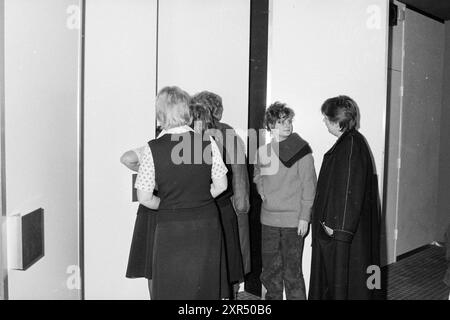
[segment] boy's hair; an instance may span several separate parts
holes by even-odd
[[[275,125],[278,120],[282,120],[291,119],[295,116],[295,112],[290,108],[288,106],[287,108],[285,103],[282,103],[277,101],[270,105],[267,109],[265,113],[264,121],[264,125],[268,131],[272,131],[271,130]]]

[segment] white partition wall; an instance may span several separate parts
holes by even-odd
[[[158,89],[170,85],[177,85],[192,94],[205,90],[215,92],[222,97],[224,106],[223,121],[238,129],[246,129],[248,118],[248,82],[249,60],[250,10],[250,0],[164,0],[159,2],[158,81]]]
[[[146,279],[129,279],[125,278],[128,257],[137,207],[137,203],[132,201],[132,173],[118,161],[124,151],[143,145],[149,140],[154,138],[155,126],[154,101],[156,88],[156,47],[157,1],[139,0],[96,0],[86,2],[85,98],[84,181],[84,241],[85,299],[149,299]]]
[[[9,299],[80,299],[80,294],[78,264],[79,266],[78,209],[78,125],[80,34],[79,22],[81,1],[75,0],[5,0],[5,139],[6,207],[7,215],[25,214],[40,208],[44,208],[45,256],[25,271],[9,270],[8,278]]]
[[[0,164],[1,168],[0,175],[0,206],[1,210],[0,219],[0,288],[0,300],[7,299],[8,294],[7,291],[7,254],[6,241],[7,237],[6,232],[5,192],[5,186],[4,157],[4,130],[0,134]],[[0,23],[0,37],[1,41],[0,48],[0,60],[2,64],[0,67],[0,77],[4,79],[4,23]],[[4,81],[0,86],[0,127],[4,128],[4,101],[5,97],[4,92]],[[0,19],[4,22],[4,0],[0,1]]]
[[[320,109],[321,105],[327,98],[341,94],[349,95],[359,104],[361,115],[361,125],[360,130],[368,140],[373,153],[379,178],[380,192],[382,186],[385,133],[387,53],[387,22],[388,0],[324,0],[320,1],[304,0],[272,0],[270,14],[269,67],[268,103],[278,100],[286,103],[297,112],[293,129],[311,144],[315,161],[316,171],[319,172],[323,154],[335,143],[335,138],[329,134],[322,120]],[[306,284],[309,285],[310,265],[311,261],[310,236],[306,239],[303,265]]]

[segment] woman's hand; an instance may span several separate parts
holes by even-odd
[[[153,192],[149,192],[137,189],[137,196],[139,203],[150,209],[157,210],[159,207],[160,202],[160,198],[154,195],[153,196]]]
[[[298,226],[298,235],[301,235],[303,237],[305,236],[308,230],[309,223],[308,221],[302,220],[300,218]]]
[[[321,223],[326,233],[330,236],[332,236],[334,232],[334,230],[325,225],[325,223],[323,222]]]
[[[227,187],[228,183],[226,174],[219,178],[212,178],[212,183],[210,187],[210,192],[213,198],[215,198],[227,189]]]

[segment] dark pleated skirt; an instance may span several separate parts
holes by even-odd
[[[152,210],[142,205],[139,205],[135,223],[131,246],[130,250],[126,275],[127,278],[139,278],[144,277],[148,279],[152,279],[152,264],[154,236],[156,225],[156,217],[157,211]]]
[[[221,221],[223,229],[228,273],[228,278],[231,283],[235,283],[244,279],[244,270],[239,235],[239,230],[237,216],[235,212],[230,197],[216,201],[219,208]]]
[[[158,212],[154,239],[152,296],[152,300],[216,300],[222,297],[222,286],[226,281],[226,264],[222,247],[222,234],[218,211],[216,204],[212,202],[202,207],[198,208],[174,210],[166,210],[160,209]]]

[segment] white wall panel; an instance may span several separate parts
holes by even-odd
[[[42,0],[38,1],[16,0],[5,0],[5,89],[6,93],[5,110],[6,197],[7,215],[24,214],[42,207],[45,215],[45,256],[26,271],[9,270],[9,299],[80,299],[80,290],[69,278],[77,275],[78,255],[78,118],[80,38],[79,21],[79,8],[81,0]]]
[[[127,279],[125,276],[134,223],[137,209],[137,202],[131,203],[131,172],[118,161],[124,151],[143,145],[154,137],[155,127],[154,101],[156,86],[156,41],[157,1],[137,0],[96,0],[87,2],[86,13],[85,130],[84,188],[85,206],[84,244],[85,252],[85,289],[86,299],[148,299],[147,281],[143,279]]]
[[[7,240],[6,227],[5,192],[5,174],[4,165],[5,161],[4,154],[4,130],[0,134],[0,164],[1,168],[0,175],[0,206],[1,210],[0,219],[0,300],[3,300],[7,298],[7,284],[5,283],[7,278],[7,251],[6,244]],[[4,66],[4,22],[0,26],[0,60],[3,64],[0,68],[0,76],[3,80],[5,73]],[[4,80],[0,87],[0,127],[4,129],[4,104],[5,99],[4,84]],[[4,0],[0,2],[0,19],[4,20]]]
[[[158,89],[170,85],[177,85],[192,94],[205,90],[215,92],[222,97],[224,106],[223,121],[236,128],[247,129],[248,109],[249,37],[250,33],[250,0],[165,0],[160,2],[159,14],[158,69]]]

